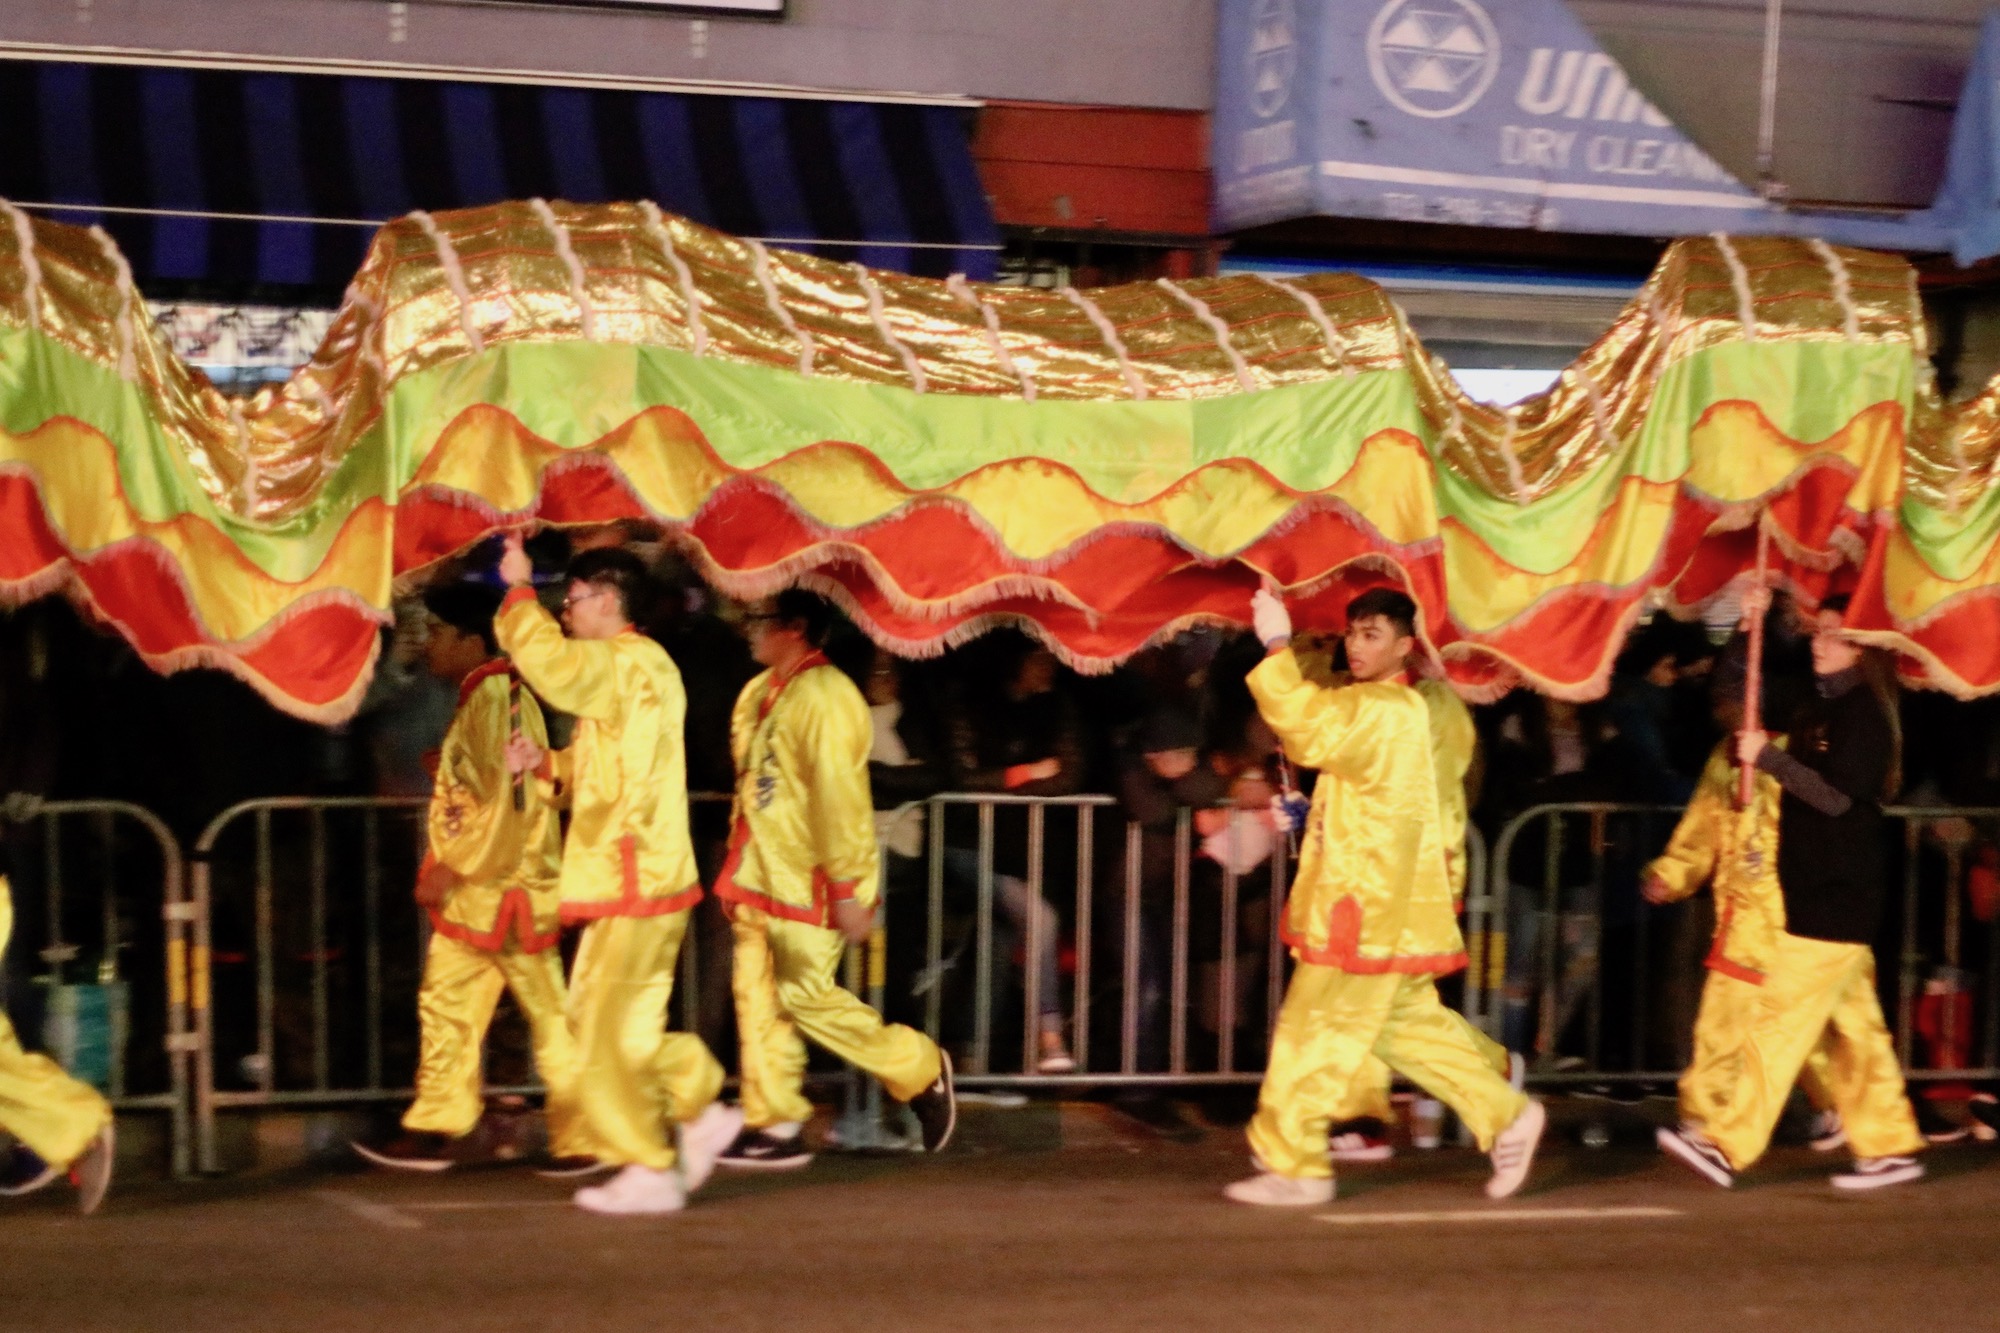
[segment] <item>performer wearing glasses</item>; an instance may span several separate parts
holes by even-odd
[[[697,1036],[665,1032],[666,1010],[690,910],[702,895],[689,833],[683,738],[685,699],[679,671],[664,650],[632,625],[648,576],[638,558],[622,550],[588,550],[571,562],[562,628],[539,604],[530,586],[531,564],[518,534],[509,537],[499,572],[510,588],[496,622],[497,639],[525,681],[551,705],[577,717],[574,739],[566,751],[548,751],[522,733],[509,742],[509,766],[567,790],[572,814],[560,871],[561,919],[587,924],[571,974],[571,1018],[582,1064],[579,1097],[591,1144],[600,1160],[623,1168],[610,1182],[578,1191],[576,1204],[593,1212],[642,1215],[675,1212],[711,1172],[716,1155],[736,1136],[741,1116],[716,1102],[724,1071]],[[680,1126],[678,1154],[665,1133],[669,1122]]]

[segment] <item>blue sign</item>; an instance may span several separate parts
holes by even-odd
[[[1670,122],[1558,0],[1221,0],[1214,144],[1214,226],[1225,231],[1314,214],[1479,226],[1662,237],[1709,232],[1807,234],[1859,245],[1908,250],[1950,250],[1953,235],[1930,210],[1899,217],[1784,208],[1743,185]]]

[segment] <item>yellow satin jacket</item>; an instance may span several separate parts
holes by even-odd
[[[1717,914],[1714,941],[1705,966],[1741,980],[1761,985],[1777,934],[1785,929],[1785,913],[1777,866],[1781,785],[1771,774],[1757,773],[1750,807],[1736,810],[1737,770],[1733,760],[1734,737],[1727,737],[1714,748],[1689,804],[1661,857],[1649,864],[1645,873],[1666,883],[1672,901],[1684,899],[1712,880]],[[1786,738],[1773,736],[1771,743],[1783,746]]]
[[[520,730],[540,747],[548,745],[542,711],[531,693],[519,686],[504,662],[494,661],[474,672],[461,687],[460,704],[442,744],[427,823],[429,858],[450,868],[459,878],[440,906],[429,910],[434,929],[479,949],[500,950],[511,936],[522,952],[536,952],[558,943],[560,933],[558,879],[561,862],[561,824],[545,783],[525,782],[523,808],[515,809],[512,778],[506,768],[504,747],[513,728],[512,709],[518,695]]]
[[[663,914],[692,907],[702,895],[689,830],[684,747],[685,694],[677,667],[659,644],[632,630],[606,640],[572,640],[526,587],[509,592],[496,621],[496,636],[522,678],[552,706],[577,718],[571,746],[553,754],[543,777],[567,795],[571,818],[560,870],[561,917],[565,921]]]
[[[1455,970],[1466,962],[1444,855],[1443,823],[1433,762],[1431,712],[1418,692],[1401,682],[1382,681],[1327,688],[1305,681],[1296,656],[1288,648],[1268,656],[1247,678],[1258,707],[1292,762],[1321,771],[1305,827],[1298,870],[1285,911],[1282,936],[1300,961],[1357,973],[1439,974]]]
[[[872,741],[872,718],[863,696],[848,677],[815,652],[785,678],[768,669],[743,688],[732,717],[732,750],[738,775],[730,849],[715,892],[727,901],[750,903],[779,918],[831,926],[831,903],[851,899],[871,908],[878,899],[878,850],[867,764]]]

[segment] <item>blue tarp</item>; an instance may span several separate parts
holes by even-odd
[[[1718,231],[1816,236],[1839,243],[1913,252],[1954,251],[1962,262],[2000,252],[2000,173],[1994,128],[2000,69],[2000,20],[1989,17],[1954,129],[1950,173],[1934,208],[1899,215],[1785,207],[1766,199],[1722,168],[1652,104],[1559,0],[1221,0],[1214,147],[1214,225],[1219,232],[1312,215],[1657,237]]]

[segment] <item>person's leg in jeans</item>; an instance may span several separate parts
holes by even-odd
[[[1058,957],[1060,938],[1060,918],[1053,906],[1020,877],[996,873],[993,878],[997,900],[1021,932],[1028,952],[1027,967],[1033,969],[1038,994],[1039,1072],[1066,1073],[1075,1067],[1064,1040]]]

